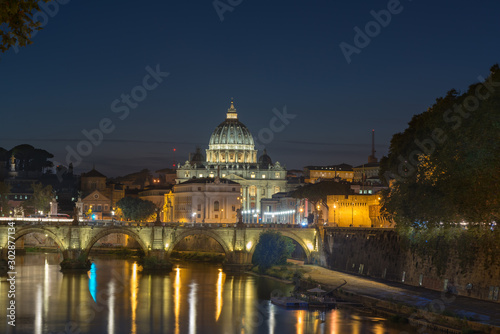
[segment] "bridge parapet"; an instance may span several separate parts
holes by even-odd
[[[147,256],[154,256],[167,261],[172,251],[178,243],[186,237],[192,235],[205,235],[214,239],[222,246],[226,254],[226,263],[247,268],[251,263],[253,254],[261,232],[269,230],[279,231],[285,236],[294,240],[303,248],[307,258],[306,262],[312,262],[320,250],[320,241],[317,235],[317,229],[285,224],[248,224],[184,223],[163,223],[159,226],[154,226],[154,223],[147,223],[112,221],[103,221],[81,222],[77,225],[72,225],[72,220],[61,221],[25,220],[15,220],[16,231],[14,236],[15,240],[29,233],[41,233],[46,234],[55,241],[63,255],[64,260],[86,260],[93,245],[102,238],[113,233],[125,234],[136,240]],[[8,227],[7,222],[0,220],[0,247],[2,247],[2,258],[6,258]]]

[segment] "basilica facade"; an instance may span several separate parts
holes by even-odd
[[[260,202],[262,198],[271,198],[274,193],[287,191],[286,170],[279,162],[274,163],[265,150],[258,158],[258,152],[255,148],[253,136],[245,125],[239,121],[237,111],[232,101],[224,121],[218,125],[211,135],[208,148],[205,152],[206,160],[200,149],[183,165],[178,165],[176,183],[179,184],[194,179],[213,178],[228,179],[241,185],[241,194],[240,198],[242,210],[242,215],[244,222],[259,222]]]

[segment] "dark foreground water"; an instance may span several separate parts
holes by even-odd
[[[94,259],[94,266],[88,274],[62,274],[59,270],[60,254],[30,254],[17,257],[16,298],[16,328],[9,326],[5,317],[8,300],[8,284],[3,276],[0,285],[0,304],[1,308],[0,333],[206,333],[388,333],[415,332],[415,328],[403,327],[390,323],[381,318],[344,309],[330,310],[324,313],[304,310],[287,310],[269,303],[269,298],[273,289],[287,295],[293,287],[273,280],[247,275],[230,275],[223,272],[220,265],[193,263],[182,263],[169,275],[143,275],[133,260],[111,259],[104,257]]]

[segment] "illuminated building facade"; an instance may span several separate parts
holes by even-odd
[[[370,195],[331,195],[327,196],[327,203],[329,208],[328,213],[328,220],[331,225],[342,227],[392,227],[392,222],[383,218],[380,213],[380,194],[372,194]]]
[[[262,198],[271,198],[273,194],[280,192],[287,191],[286,170],[279,162],[273,163],[266,151],[257,159],[258,153],[252,135],[246,126],[239,121],[237,111],[232,101],[230,107],[227,112],[225,121],[218,125],[211,135],[209,142],[209,147],[206,151],[206,160],[199,150],[191,159],[178,167],[176,182],[179,184],[194,178],[214,178],[218,176],[222,179],[227,179],[240,184],[242,189],[240,197],[244,222],[257,222],[260,214],[260,202]]]
[[[354,177],[354,172],[352,166],[347,164],[339,164],[341,165],[321,166],[308,166],[304,168],[306,176],[305,181],[307,183],[316,183],[325,180],[337,179],[349,182],[352,182]]]
[[[241,207],[241,185],[235,182],[225,179],[221,179],[217,178],[198,178],[189,180],[173,187],[173,197],[170,193],[165,195],[165,203],[173,202],[170,208],[163,208],[170,220],[171,221],[179,222],[208,223],[235,223],[237,220],[237,212]]]

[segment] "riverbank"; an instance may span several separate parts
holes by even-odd
[[[391,316],[405,317],[416,329],[427,328],[454,328],[456,333],[472,333],[476,332],[485,333],[500,333],[500,304],[461,296],[448,295],[432,290],[377,280],[331,270],[313,265],[304,265],[296,261],[292,261],[296,268],[302,267],[306,271],[301,282],[302,284],[321,285],[324,290],[332,289],[347,281],[346,285],[339,289],[339,297],[356,301],[378,312]]]
[[[171,256],[170,254],[170,259],[180,261],[208,262],[209,263],[222,263],[225,258],[225,253],[206,252],[198,251],[172,251]]]

